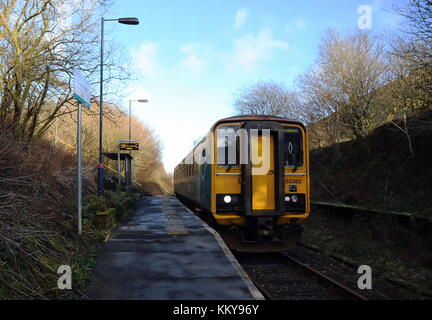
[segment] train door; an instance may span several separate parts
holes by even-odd
[[[251,154],[256,154],[265,161],[269,161],[268,168],[258,174],[253,174],[254,170],[252,170],[252,210],[275,210],[275,190],[274,159],[274,138],[273,134],[269,135],[264,135],[260,134],[254,137],[256,138],[251,140]],[[257,168],[264,165],[262,161],[261,163],[252,163],[252,169]],[[268,151],[266,144],[269,144],[269,155],[264,154]]]

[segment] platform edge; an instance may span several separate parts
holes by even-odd
[[[247,287],[250,293],[255,300],[265,300],[265,298],[252,281],[233,255],[221,237],[218,232],[211,227],[201,219],[199,217],[183,204],[183,205],[203,226],[215,239],[225,255],[230,262],[238,273],[240,277]]]

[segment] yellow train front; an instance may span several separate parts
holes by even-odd
[[[305,126],[300,122],[272,116],[251,115],[230,117],[217,121],[206,136],[202,139],[174,170],[174,192],[179,199],[208,218],[217,228],[231,248],[240,251],[278,251],[287,249],[300,239],[302,231],[301,223],[307,218],[310,212],[309,171],[309,158],[307,132]]]

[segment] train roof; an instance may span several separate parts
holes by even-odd
[[[211,131],[213,131],[217,125],[226,122],[253,120],[272,121],[276,121],[290,123],[301,125],[304,129],[306,129],[304,124],[303,123],[299,121],[286,118],[272,115],[267,115],[247,114],[241,114],[243,115],[238,115],[221,119],[219,120],[212,126]]]

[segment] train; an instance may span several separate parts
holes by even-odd
[[[287,250],[302,238],[303,224],[310,214],[309,150],[307,129],[302,122],[275,116],[263,115],[239,115],[222,119],[216,122],[209,131],[174,169],[174,193],[177,198],[193,210],[207,222],[217,229],[232,250],[247,252],[266,252]]]

